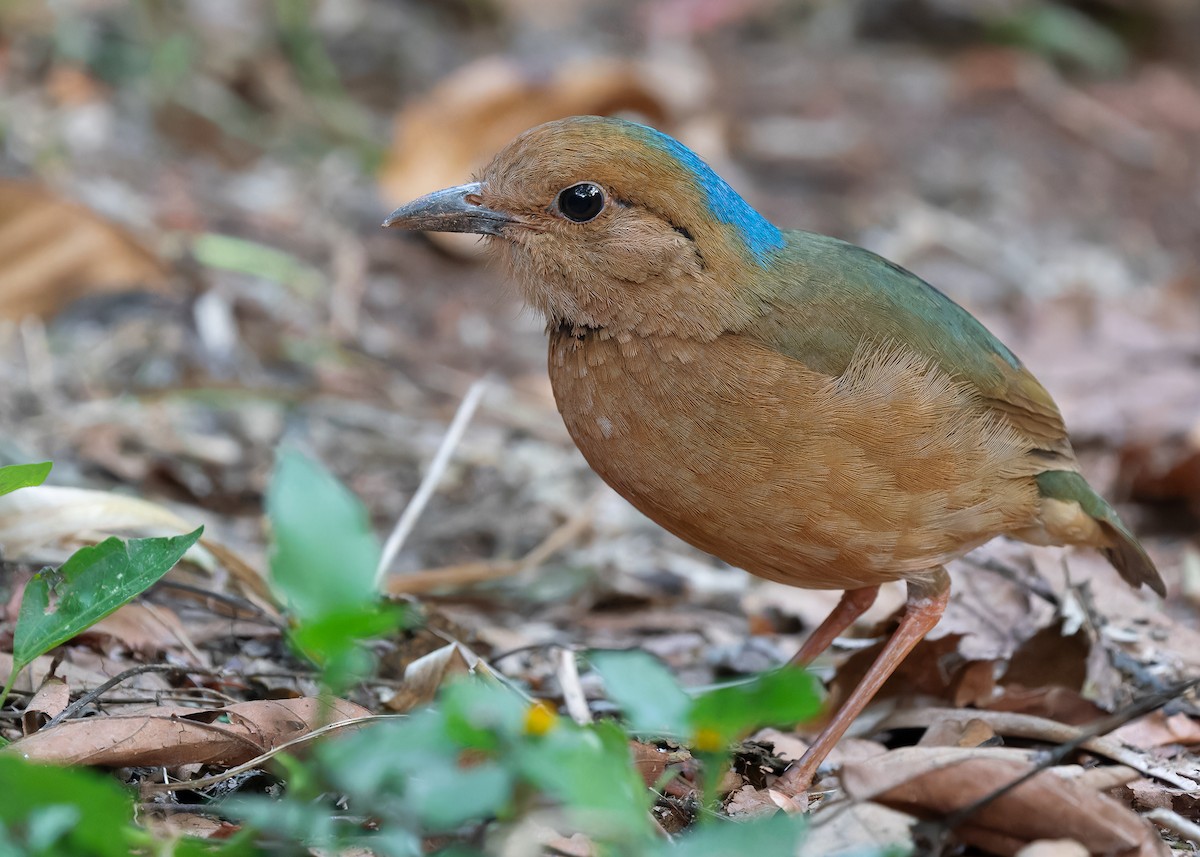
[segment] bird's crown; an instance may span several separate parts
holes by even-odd
[[[583,116],[547,123],[526,131],[498,153],[476,182],[432,194],[397,210],[386,223],[414,229],[474,232],[503,239],[492,244],[511,269],[529,302],[544,313],[551,323],[645,334],[658,331],[715,336],[746,313],[738,294],[784,246],[784,234],[755,210],[691,150],[668,135],[646,126],[615,118]]]

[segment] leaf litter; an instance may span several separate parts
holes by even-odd
[[[57,759],[124,768],[167,766],[185,779],[227,767],[329,722],[315,707],[316,674],[289,652],[264,575],[268,545],[259,514],[280,440],[318,454],[364,503],[376,535],[387,532],[416,490],[460,398],[486,370],[494,379],[385,585],[416,596],[426,624],[386,639],[376,674],[335,703],[341,716],[414,708],[456,673],[491,672],[556,705],[581,696],[594,718],[611,717],[618,703],[593,671],[563,671],[561,652],[638,646],[689,687],[745,676],[785,661],[835,598],[749,580],[660,532],[596,482],[561,429],[544,376],[542,334],[486,269],[372,229],[384,209],[434,185],[462,182],[507,137],[544,115],[619,110],[661,123],[707,155],[774,220],[865,242],[944,287],[1013,347],[1059,400],[1088,475],[1117,501],[1163,570],[1172,592],[1165,604],[1127,589],[1096,556],[994,542],[953,565],[954,597],[942,625],[921,644],[820,776],[806,854],[892,844],[1010,780],[1104,714],[1200,673],[1196,582],[1185,577],[1200,528],[1200,280],[1196,275],[1200,217],[1180,210],[1178,189],[1200,168],[1191,140],[1200,97],[1185,65],[1149,64],[1114,82],[1066,79],[1031,54],[969,45],[952,64],[919,47],[898,53],[869,38],[798,52],[787,38],[799,24],[762,11],[723,13],[772,21],[780,36],[739,28],[699,50],[658,45],[644,57],[676,73],[666,87],[643,67],[615,74],[607,63],[527,67],[500,57],[445,77],[445,62],[414,46],[404,96],[379,103],[371,86],[398,87],[376,68],[362,80],[363,98],[398,129],[376,177],[335,146],[320,164],[181,102],[163,108],[131,148],[78,129],[136,119],[84,70],[60,74],[54,90],[27,70],[3,83],[28,111],[21,145],[1,157],[24,172],[64,140],[88,147],[107,184],[66,166],[56,185],[0,185],[0,237],[28,236],[0,272],[0,309],[20,321],[0,329],[0,454],[5,462],[56,461],[49,488],[23,488],[0,500],[7,634],[13,631],[19,586],[43,565],[109,535],[176,535],[204,522],[205,540],[146,597],[34,661],[15,687],[23,721],[3,720],[4,736]],[[1164,809],[1195,823],[1200,719],[1192,693],[1122,726],[983,808],[958,834],[989,854],[1030,853],[1064,838],[1094,853],[1163,854],[1157,833],[1137,814]],[[751,734],[720,784],[728,815],[772,814],[781,804],[770,785],[816,727]],[[683,745],[640,739],[630,747],[648,787],[670,774],[654,815],[668,831],[693,822],[700,763]],[[198,67],[196,77],[230,93],[259,87],[280,129],[310,122],[290,81],[243,43],[228,42],[225,67]],[[818,667],[837,697],[860,676],[902,597],[894,587]],[[59,211],[83,254],[45,255],[54,237],[20,221]],[[71,720],[45,727],[73,699],[134,668],[158,664],[170,670],[129,675]],[[545,31],[519,4],[503,4],[511,30]],[[580,39],[593,30],[567,12],[563,32]],[[209,18],[192,20],[199,40],[221,39]],[[424,35],[469,57],[466,43],[440,32]],[[1135,778],[1094,784],[1080,768]],[[698,96],[679,96],[686,79],[702,81]]]

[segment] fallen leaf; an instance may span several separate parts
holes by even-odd
[[[80,647],[64,647],[58,651],[63,655],[55,667],[57,656],[44,655],[36,659],[18,675],[13,688],[30,693],[44,682],[54,669],[54,674],[61,678],[77,692],[85,692],[98,686],[129,667],[129,663],[115,661],[89,649]],[[161,673],[145,672],[131,677],[106,695],[106,701],[121,702],[135,698],[144,698],[147,694],[169,690],[170,686]],[[13,661],[11,653],[0,652],[0,675],[11,674]]]
[[[165,265],[123,229],[90,210],[61,198],[41,185],[5,179],[0,181],[0,316],[17,319],[27,315],[49,316],[83,295],[136,289],[164,291],[169,283]]]
[[[813,816],[808,835],[801,842],[798,857],[847,857],[874,854],[907,854],[912,852],[911,828],[915,821],[911,816],[873,802],[857,802],[849,804],[838,801],[823,805]]]
[[[98,490],[43,485],[24,489],[0,497],[0,542],[10,560],[33,557],[44,560],[46,552],[68,544],[73,547],[60,552],[67,554],[85,542],[96,541],[107,535],[167,536],[188,532],[196,526],[164,506],[144,499]],[[187,559],[210,572],[221,562],[245,589],[259,599],[260,606],[274,602],[263,578],[233,550],[207,536],[185,554]]]
[[[170,649],[179,649],[187,635],[179,618],[171,609],[163,606],[150,607],[137,603],[128,603],[79,634],[75,639],[110,638],[130,650],[148,656],[153,656]]]
[[[235,765],[332,722],[370,715],[370,711],[346,700],[336,699],[329,705],[315,697],[283,700],[256,700],[213,709],[197,709],[176,706],[153,708],[146,711],[68,721],[17,740],[0,752],[15,752],[30,760],[46,763],[113,767],[134,766],[174,766],[191,763]]]
[[[1000,855],[1014,855],[1024,846],[1037,840],[1065,838],[1078,840],[1093,854],[1115,854],[1145,857],[1169,853],[1152,826],[1121,803],[1051,769],[1036,773],[1031,779],[994,798],[971,815],[955,832],[964,842]],[[1035,761],[1024,751],[1001,748],[936,748],[906,747],[863,762],[844,765],[839,776],[847,795],[857,800],[870,800],[922,818],[941,818],[995,793],[1000,786],[1014,781],[1035,768]]]
[[[767,789],[756,789],[752,786],[747,784],[731,793],[724,804],[724,810],[730,817],[749,819],[776,814],[780,808]]]
[[[26,707],[22,715],[22,726],[23,734],[28,735],[38,730],[49,720],[61,713],[70,702],[70,689],[66,682],[56,677],[49,677],[43,683]]]
[[[386,704],[389,709],[396,712],[406,712],[417,706],[431,702],[447,679],[456,676],[471,674],[481,667],[486,672],[486,667],[471,650],[459,643],[455,642],[446,645],[413,661],[405,668],[402,685]]]
[[[1200,721],[1181,712],[1169,715],[1159,710],[1125,724],[1110,734],[1112,737],[1143,750],[1175,744],[1189,746],[1200,745]]]

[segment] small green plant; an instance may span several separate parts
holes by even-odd
[[[178,857],[219,854],[223,857],[240,857],[257,853],[242,836],[228,841],[212,843],[184,837],[168,844],[157,840],[150,832],[134,823],[134,803],[128,792],[107,776],[84,770],[31,764],[15,755],[0,754],[0,793],[5,797],[0,803],[0,857],[70,857],[75,854],[93,857],[127,857],[131,854],[168,854]]]
[[[506,838],[526,814],[536,811],[555,819],[566,829],[583,832],[606,854],[640,857],[704,857],[753,849],[758,857],[791,856],[804,826],[800,820],[781,815],[754,822],[713,821],[669,843],[660,838],[650,816],[653,795],[635,769],[626,731],[613,720],[582,726],[559,716],[539,702],[531,705],[505,686],[479,678],[449,684],[436,704],[407,717],[369,726],[355,734],[323,741],[297,781],[306,784],[280,801],[231,799],[226,810],[285,840],[323,848],[363,847],[390,857],[414,857],[431,838],[476,842],[488,851]],[[734,736],[761,722],[779,722],[815,708],[812,680],[798,670],[775,673],[738,687],[717,688],[690,699],[665,669],[640,652],[614,652],[603,654],[606,673],[633,676],[627,687],[655,674],[657,696],[683,702],[673,726]],[[351,817],[374,819],[369,832],[359,823],[336,823],[329,812],[311,812],[312,801],[331,792],[345,796]],[[727,757],[727,746],[708,751],[718,774]],[[487,853],[458,845],[452,853],[459,857]],[[767,700],[776,707],[748,710],[754,700]],[[639,716],[652,706],[637,705]]]
[[[654,658],[639,652],[594,652],[588,657],[627,719],[579,725],[493,679],[471,678],[447,685],[435,704],[406,716],[382,720],[352,733],[336,733],[317,744],[310,758],[275,757],[287,792],[281,799],[234,796],[212,806],[213,811],[242,820],[246,828],[230,842],[160,841],[133,822],[132,801],[117,784],[89,772],[33,766],[14,756],[0,756],[0,793],[19,795],[0,804],[0,856],[144,853],[254,855],[272,849],[365,847],[388,857],[414,857],[441,846],[444,857],[492,854],[532,816],[587,835],[603,854],[639,857],[706,857],[752,851],[759,857],[792,855],[803,823],[782,814],[750,823],[714,820],[667,842],[650,816],[654,796],[635,768],[627,728],[638,735],[668,737],[692,746],[705,765],[705,803],[711,807],[732,744],[759,725],[791,723],[813,715],[818,704],[814,680],[799,670],[784,669],[744,683],[689,694]],[[368,677],[375,665],[365,641],[392,632],[410,619],[404,610],[381,599],[375,576],[381,550],[360,502],[325,469],[295,452],[281,453],[267,495],[271,531],[270,583],[292,618],[289,637],[296,650],[319,665],[328,694]],[[37,657],[103,617],[157,581],[201,535],[199,531],[171,539],[109,540],[76,553],[60,569],[37,574],[26,590],[15,634],[13,676]],[[48,469],[0,469],[0,491],[40,483]],[[333,795],[345,801],[345,810],[334,808]]]
[[[124,541],[112,537],[95,546],[80,549],[58,569],[44,569],[29,581],[23,595],[14,634],[12,670],[0,694],[0,708],[4,704],[18,674],[38,657],[73,637],[130,601],[165,575],[202,534],[202,527],[189,534],[171,538],[153,538]],[[41,464],[17,465],[0,468],[0,495],[42,484],[53,466],[46,462]]]
[[[11,465],[0,467],[0,496],[10,493],[21,488],[35,487],[44,483],[52,468],[52,462],[40,462],[42,463]]]
[[[376,578],[381,549],[362,504],[335,477],[317,463],[293,451],[281,452],[268,490],[267,510],[272,532],[270,575],[272,587],[293,618],[289,637],[297,650],[322,668],[322,683],[335,694],[370,674],[375,662],[361,641],[386,635],[410,621],[409,612],[402,605],[386,604],[381,598]]]
[[[798,668],[786,667],[759,675],[752,680],[715,688],[692,696],[677,685],[669,671],[657,659],[641,651],[616,652],[598,650],[588,657],[604,680],[610,698],[621,707],[629,727],[635,734],[670,737],[689,746],[705,762],[705,803],[710,806],[715,800],[719,776],[733,742],[766,725],[787,726],[810,719],[819,712],[820,698],[816,681],[810,674]]]

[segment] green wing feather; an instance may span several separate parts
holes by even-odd
[[[1049,471],[1038,475],[1036,479],[1041,496],[1061,501],[1078,503],[1084,512],[1098,522],[1111,541],[1111,546],[1099,548],[1125,580],[1135,587],[1144,584],[1165,598],[1165,585],[1153,562],[1115,511],[1077,472]]]
[[[741,332],[816,370],[835,376],[843,373],[863,341],[894,342],[926,355],[946,372],[974,386],[984,405],[1001,415],[1031,440],[1031,448],[1044,456],[1048,467],[1074,467],[1074,458],[1060,412],[1046,390],[1000,341],[969,313],[922,279],[870,251],[826,236],[796,231],[787,233],[787,246],[753,289],[765,312]]]

